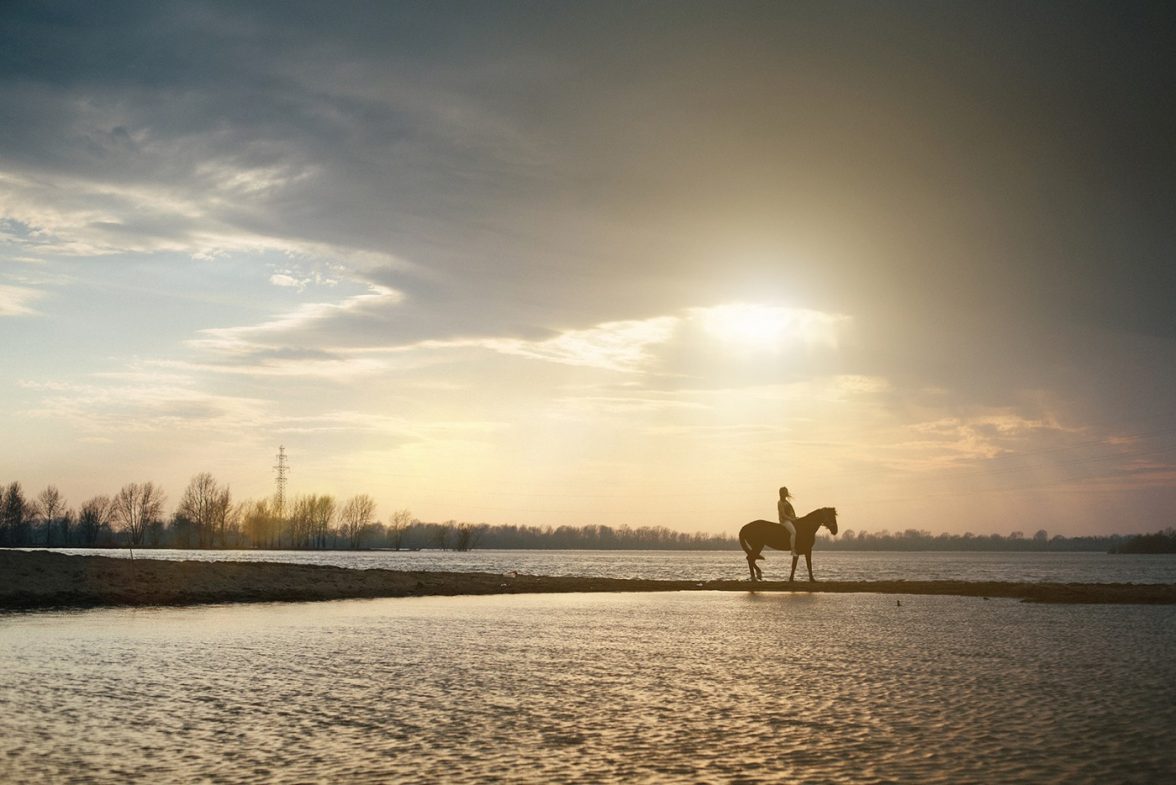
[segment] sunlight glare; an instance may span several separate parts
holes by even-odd
[[[697,314],[705,331],[717,340],[749,351],[766,351],[779,350],[791,344],[837,346],[839,330],[849,317],[812,310],[744,303],[732,303],[697,310]]]

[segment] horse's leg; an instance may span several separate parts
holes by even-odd
[[[798,564],[799,554],[793,554],[792,559],[791,570],[789,578],[789,582],[793,582],[797,565]]]
[[[815,582],[813,575],[811,560],[811,552],[807,552],[805,555],[806,563],[810,580],[810,582]]]
[[[762,572],[756,563],[757,560],[762,558],[761,553],[763,546],[753,547],[746,552],[750,575],[752,581],[762,580]]]

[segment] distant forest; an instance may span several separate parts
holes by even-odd
[[[33,497],[26,496],[19,481],[0,487],[0,547],[70,547],[93,548],[132,547],[199,549],[442,549],[463,551],[473,549],[738,550],[737,529],[725,534],[683,533],[661,526],[533,526],[476,524],[454,521],[435,523],[418,521],[406,509],[393,512],[386,521],[374,520],[376,502],[364,493],[339,502],[332,496],[312,494],[293,497],[280,509],[273,498],[234,503],[229,488],[206,473],[193,477],[172,515],[164,515],[165,494],[153,482],[125,484],[114,496],[96,496],[71,509],[55,486],[49,486]],[[912,529],[892,533],[845,530],[835,538],[821,533],[817,548],[832,550],[885,551],[1083,551],[1129,553],[1176,553],[1176,530],[1169,528],[1151,535],[1066,537],[1039,530],[1029,537],[1016,530],[1008,535],[938,534]]]
[[[1171,554],[1176,553],[1176,529],[1170,527],[1163,531],[1152,534],[1146,534],[1134,536],[1123,541],[1116,552],[1134,554]]]

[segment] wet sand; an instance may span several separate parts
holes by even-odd
[[[26,609],[71,607],[178,605],[230,602],[307,601],[356,598],[586,592],[725,591],[865,593],[968,596],[982,598],[1008,598],[1047,603],[1176,604],[1176,584],[1082,584],[943,581],[776,582],[651,580],[536,576],[531,575],[360,570],[335,567],[265,563],[135,560],[90,556],[70,556],[48,552],[0,551],[0,609]]]

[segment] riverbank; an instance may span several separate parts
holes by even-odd
[[[927,581],[777,582],[653,580],[499,574],[348,569],[337,567],[255,562],[216,562],[113,559],[99,556],[70,556],[48,552],[0,551],[0,610],[72,607],[177,605],[230,602],[309,601],[355,598],[585,592],[723,591],[868,593],[1012,598],[1030,602],[1061,603],[1176,604],[1176,584],[1105,584]]]

